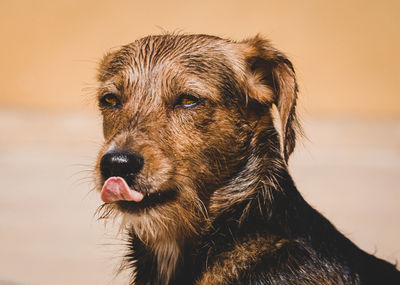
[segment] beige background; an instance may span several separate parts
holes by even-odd
[[[0,252],[0,285],[53,284],[127,284],[125,277],[113,279],[113,273],[123,253],[119,246],[123,243],[115,233],[116,225],[103,226],[94,216],[95,209],[101,204],[97,193],[91,190],[91,172],[101,140],[101,123],[93,101],[96,64],[106,50],[132,41],[139,37],[168,30],[192,33],[209,33],[238,40],[260,33],[269,38],[290,57],[296,68],[301,89],[299,110],[308,139],[301,140],[290,162],[290,168],[298,187],[307,200],[330,219],[342,231],[364,249],[392,262],[400,259],[400,193],[399,189],[400,165],[400,28],[400,1],[322,1],[318,0],[290,1],[156,1],[0,0],[0,38]]]
[[[287,53],[297,67],[302,94],[302,104],[308,112],[322,114],[383,115],[400,116],[400,74],[398,70],[400,65],[400,20],[399,16],[400,2],[395,0],[374,1],[356,0],[322,1],[318,0],[296,1],[225,1],[132,1],[97,1],[1,0],[0,6],[3,15],[0,19],[1,49],[0,57],[1,99],[0,106],[58,110],[65,109],[81,110],[87,104],[82,94],[92,94],[93,79],[96,63],[103,53],[113,47],[128,43],[143,35],[159,33],[164,29],[168,31],[183,31],[189,33],[209,33],[238,40],[260,33],[272,39],[276,46]]]

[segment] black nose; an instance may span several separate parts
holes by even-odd
[[[133,152],[119,151],[112,151],[106,153],[102,158],[100,164],[100,170],[102,175],[105,180],[113,176],[118,176],[123,178],[129,183],[141,170],[144,164],[144,160],[142,156],[138,154]]]

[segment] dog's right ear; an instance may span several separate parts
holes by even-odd
[[[295,107],[296,109],[297,90],[298,92],[294,69],[291,63],[284,54],[273,48],[269,42],[257,35],[256,37],[242,42],[245,59],[247,67],[247,74],[246,78],[249,88],[248,96],[264,105],[268,105],[275,104],[279,112],[282,126],[282,133],[283,153],[286,163],[295,146],[296,133],[300,128],[296,116]]]

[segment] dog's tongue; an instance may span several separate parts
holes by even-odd
[[[109,177],[105,182],[102,189],[101,193],[101,197],[102,201],[108,203],[117,201],[122,200],[140,202],[144,198],[143,194],[130,188],[124,179],[120,177]]]

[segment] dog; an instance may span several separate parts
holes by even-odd
[[[287,163],[301,129],[296,114],[297,87],[294,68],[288,58],[261,36],[238,42],[207,35],[165,34],[145,37],[106,54],[101,62],[98,73],[98,100],[103,119],[104,146],[100,149],[95,169],[95,180],[104,203],[101,207],[100,218],[120,217],[123,230],[127,235],[128,250],[122,267],[131,271],[130,284],[378,284],[400,284],[400,273],[395,266],[363,251],[338,231],[334,226],[303,199],[289,174]],[[280,128],[274,128],[272,109],[274,105],[280,118]]]

